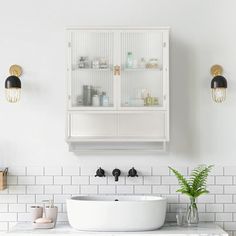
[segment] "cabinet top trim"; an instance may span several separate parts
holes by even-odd
[[[168,30],[169,32],[170,28],[169,26],[157,27],[130,27],[123,26],[125,27],[117,26],[106,26],[102,27],[90,26],[70,26],[65,28],[67,29],[65,30]]]

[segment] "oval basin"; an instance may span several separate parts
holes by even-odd
[[[67,209],[69,222],[72,227],[79,230],[98,231],[139,231],[154,230],[160,228],[164,224],[166,213],[166,208],[167,202],[165,198],[154,196],[120,196],[122,195],[114,196],[104,196],[100,195],[98,196],[77,196],[67,200]]]

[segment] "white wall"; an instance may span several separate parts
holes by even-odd
[[[115,166],[116,164],[129,165],[141,164],[148,161],[149,165],[176,163],[194,164],[199,162],[219,164],[236,164],[235,154],[236,126],[236,72],[235,68],[236,58],[236,17],[235,13],[236,5],[235,0],[127,0],[49,0],[20,0],[0,1],[0,75],[2,84],[0,90],[0,164],[9,165],[51,165],[55,163],[59,165],[72,165],[76,163],[86,165],[93,164],[110,165]],[[170,72],[171,78],[171,141],[169,153],[164,155],[150,154],[129,155],[109,154],[77,156],[68,152],[68,147],[64,140],[65,120],[65,27],[78,25],[88,26],[92,25],[137,26],[171,26],[171,50],[170,54],[171,62]],[[223,64],[229,85],[227,101],[223,104],[218,105],[213,103],[210,96],[210,77],[209,72],[210,66],[215,63]],[[24,73],[22,77],[23,89],[21,102],[17,104],[10,104],[5,101],[4,94],[4,81],[8,74],[8,67],[15,62],[24,68]]]

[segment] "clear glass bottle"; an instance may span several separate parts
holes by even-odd
[[[133,56],[132,52],[128,52],[127,54],[127,58],[126,67],[129,68],[133,68]]]
[[[186,219],[189,226],[193,225],[193,226],[198,224],[199,222],[198,210],[196,202],[196,198],[191,197],[190,199],[190,203],[188,207],[187,212]]]

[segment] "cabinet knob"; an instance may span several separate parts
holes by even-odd
[[[120,67],[121,66],[118,65],[114,66],[114,71],[113,71],[115,76],[118,75],[119,77],[120,73]]]

